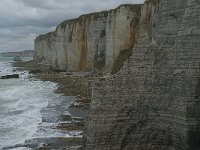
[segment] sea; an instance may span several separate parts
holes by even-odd
[[[42,133],[38,132],[39,125],[41,131],[41,126],[44,126],[44,122],[42,125],[42,110],[46,109],[49,104],[49,102],[53,102],[62,103],[65,98],[64,96],[53,93],[57,85],[51,82],[45,82],[37,80],[30,80],[28,71],[19,71],[12,66],[12,62],[13,58],[9,57],[0,57],[0,76],[12,74],[16,74],[16,73],[20,75],[19,79],[0,79],[0,150],[6,147],[24,143],[28,139],[39,137],[55,136],[66,136],[66,134],[60,133],[57,131],[53,131],[50,133],[44,132]],[[18,150],[20,148],[8,148],[13,150],[16,149]],[[25,58],[25,60],[31,60],[31,58]],[[58,104],[52,103],[50,104],[58,106]],[[50,132],[50,130],[47,131]]]

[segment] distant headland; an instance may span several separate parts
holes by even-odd
[[[34,50],[23,50],[25,51],[17,52],[6,52],[0,53],[0,56],[7,57],[14,57],[18,56],[23,57],[33,57],[34,55]]]

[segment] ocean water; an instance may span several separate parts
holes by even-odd
[[[56,83],[38,81],[28,80],[28,72],[15,71],[14,73],[20,74],[20,79],[9,79],[5,80],[0,78],[0,150],[4,147],[12,146],[12,145],[24,143],[26,139],[31,139],[35,135],[39,133],[36,133],[38,126],[42,121],[42,117],[41,112],[42,109],[48,106],[49,100],[53,101],[58,100],[64,98],[57,95],[53,92],[56,87]],[[13,74],[13,70],[12,63],[11,65],[12,58],[0,57],[0,76],[4,75]]]

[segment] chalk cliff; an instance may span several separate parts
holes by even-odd
[[[125,63],[122,69],[112,76],[101,79],[93,85],[92,101],[87,123],[85,137],[85,149],[90,150],[184,150],[200,150],[200,4],[199,0],[148,0],[141,7],[141,11],[136,13],[139,18],[133,24],[139,28],[137,34],[139,37],[136,45],[132,40],[132,45],[135,45],[133,49],[132,56]],[[106,39],[115,39],[111,33]],[[109,29],[106,26],[106,31]],[[114,45],[110,44],[111,48]]]
[[[65,21],[58,25],[55,31],[42,36],[37,37],[35,41],[35,49],[36,53],[34,59],[36,61],[44,64],[48,64],[53,66],[57,68],[66,69],[70,71],[96,71],[100,72],[109,73],[113,70],[114,63],[119,55],[119,53],[127,50],[131,50],[134,46],[138,38],[138,23],[140,16],[141,9],[140,5],[122,5],[117,8],[109,11],[104,11],[102,12],[83,15],[78,18]],[[131,55],[125,55],[126,58]]]

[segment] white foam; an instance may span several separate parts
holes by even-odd
[[[58,130],[50,128],[53,126],[56,126],[57,124],[42,123],[41,109],[47,107],[49,101],[52,107],[60,104],[64,98],[64,97],[53,92],[56,87],[56,83],[37,81],[31,81],[27,79],[28,75],[28,72],[24,72],[16,71],[15,73],[21,74],[19,79],[0,80],[0,149],[5,146],[10,146],[24,143],[26,139],[52,137],[73,137],[71,136],[81,137],[83,132],[62,132]],[[9,63],[5,62],[0,62],[0,76],[13,73],[13,69]],[[69,100],[65,107],[68,107],[72,102]],[[15,150],[24,150],[24,148],[15,148]]]
[[[55,88],[56,84],[50,82],[34,81],[30,81],[25,78],[29,75],[26,71],[23,75],[20,75],[20,79],[0,80],[0,147],[13,145],[23,143],[27,139],[31,138],[35,133],[37,129],[38,125],[42,120],[42,116],[41,115],[40,110],[48,105],[48,100],[53,98],[53,92]],[[1,70],[0,75],[8,74],[12,72],[12,68],[9,63],[5,63],[0,62],[0,68]],[[16,73],[21,73],[20,71]]]
[[[31,148],[21,147],[17,148],[12,148],[9,150],[33,150]]]

